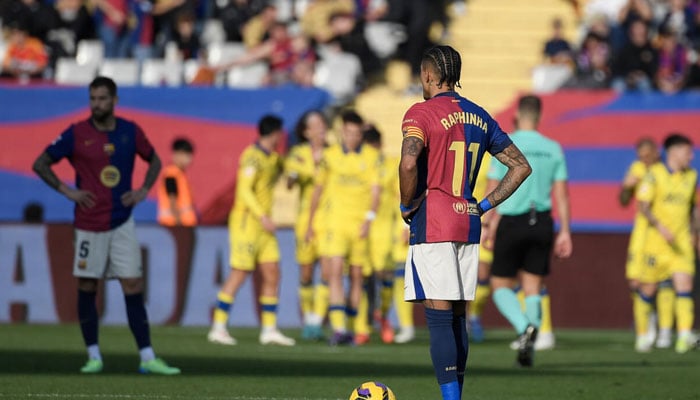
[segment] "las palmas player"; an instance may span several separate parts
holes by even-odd
[[[628,254],[626,266],[626,275],[634,304],[633,311],[643,313],[637,318],[648,322],[648,327],[644,329],[649,337],[635,341],[640,346],[639,351],[648,351],[647,344],[653,342],[656,335],[656,318],[646,316],[643,296],[639,291],[639,279],[644,267],[643,255],[647,234],[649,228],[647,219],[638,209],[636,213],[628,247]],[[652,166],[660,162],[660,156],[657,146],[651,138],[642,138],[636,145],[637,159],[629,167],[623,181],[619,196],[621,206],[628,206],[639,188],[642,181]],[[667,348],[671,346],[671,333],[673,322],[675,295],[671,281],[668,279],[660,283],[656,296],[656,304],[659,328],[659,333],[656,342],[658,348]]]
[[[276,227],[270,216],[273,203],[273,188],[281,172],[282,163],[279,156],[275,151],[278,143],[283,134],[282,120],[272,115],[267,115],[260,119],[258,126],[259,138],[257,142],[248,146],[240,156],[234,205],[229,217],[229,228],[231,251],[230,259],[231,271],[219,292],[217,306],[214,312],[214,321],[207,337],[210,342],[233,346],[237,341],[226,331],[229,312],[238,291],[252,272],[258,269],[262,278],[260,297],[262,329],[258,340],[263,345],[272,344],[291,346],[295,344],[294,339],[285,336],[277,328],[278,291],[280,278],[279,261],[279,249],[275,233]]]
[[[694,320],[694,305],[692,295],[695,266],[694,246],[700,247],[700,213],[697,207],[698,172],[690,166],[693,156],[692,143],[688,137],[680,134],[671,134],[664,140],[665,161],[652,166],[642,182],[637,194],[640,212],[646,217],[649,227],[645,244],[644,259],[644,267],[640,275],[640,297],[643,301],[635,303],[635,312],[638,335],[636,346],[637,351],[643,351],[651,348],[651,342],[638,343],[648,338],[644,331],[648,324],[647,320],[652,308],[652,300],[659,283],[671,277],[676,292],[675,313],[677,336],[675,347],[676,352],[685,353],[697,344],[697,338],[691,331]]]
[[[350,318],[355,329],[368,323],[355,318],[362,295],[363,269],[369,267],[368,252],[368,237],[371,223],[375,219],[381,190],[379,173],[380,163],[380,153],[370,146],[363,145],[363,120],[356,112],[349,111],[342,114],[343,125],[341,135],[341,143],[330,147],[324,151],[321,167],[317,178],[312,201],[307,240],[312,240],[315,235],[315,220],[322,196],[326,196],[328,204],[326,231],[319,238],[322,257],[326,258],[321,267],[326,270],[329,281],[329,318],[333,333],[330,341],[331,345],[354,343],[354,336],[347,331],[346,317]],[[343,271],[346,261],[349,266],[350,285],[347,305],[343,284]]]
[[[466,301],[473,300],[476,288],[479,257],[480,216],[510,196],[531,172],[528,161],[488,113],[482,108],[455,92],[455,86],[459,85],[461,62],[460,54],[450,46],[436,46],[427,51],[422,58],[420,75],[425,102],[415,104],[407,111],[402,124],[403,139],[399,169],[402,216],[411,222],[410,247],[406,262],[405,283],[405,300],[423,303],[430,336],[430,353],[443,400],[455,400],[461,398],[468,351],[465,311]],[[478,203],[472,193],[484,152],[489,152],[508,167],[508,171],[496,188]]]
[[[298,142],[291,150],[285,161],[288,189],[298,184],[300,201],[295,227],[296,251],[296,258],[300,268],[299,299],[304,322],[302,333],[302,339],[317,340],[323,338],[322,323],[327,313],[328,303],[328,284],[326,276],[321,276],[321,281],[314,287],[313,283],[314,273],[314,266],[319,259],[319,249],[318,236],[322,236],[325,217],[316,218],[316,231],[320,234],[310,240],[306,240],[314,183],[326,144],[326,137],[328,125],[321,111],[313,110],[304,114],[297,123],[296,132]],[[318,213],[325,213],[325,206],[322,206]]]
[[[141,357],[140,372],[169,375],[180,374],[180,369],[169,366],[155,356],[151,343],[147,313],[144,305],[141,251],[136,237],[134,223],[131,213],[134,206],[145,199],[149,190],[155,182],[161,167],[160,159],[139,126],[114,115],[114,108],[117,102],[117,86],[110,78],[96,77],[89,86],[90,118],[72,125],[57,138],[34,163],[34,171],[49,185],[75,203],[75,252],[73,273],[78,279],[78,314],[82,335],[90,358],[81,369],[81,373],[100,373],[104,367],[98,343],[98,315],[95,301],[99,279],[119,279],[125,298],[127,317]],[[72,188],[61,182],[51,169],[51,165],[66,157],[76,171],[76,188]],[[136,154],[149,164],[143,187],[132,190],[132,177]]]

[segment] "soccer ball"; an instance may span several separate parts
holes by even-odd
[[[353,390],[348,400],[396,400],[396,397],[390,388],[380,382],[372,381],[363,383]]]

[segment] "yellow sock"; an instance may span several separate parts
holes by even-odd
[[[324,282],[320,282],[315,286],[313,303],[314,309],[314,313],[322,322],[328,313],[329,303],[329,289],[328,285]]]
[[[676,326],[678,332],[690,331],[692,329],[694,321],[694,302],[691,293],[677,293],[675,304]]]
[[[369,303],[367,293],[365,290],[363,290],[359,305],[356,314],[353,319],[350,314],[349,316],[351,317],[349,320],[350,325],[353,329],[355,334],[363,335],[370,333],[370,327],[368,322],[369,312]]]
[[[393,280],[382,280],[382,286],[380,294],[381,302],[381,314],[384,319],[387,316],[391,307],[392,300],[393,296],[393,284],[394,284]]]
[[[300,284],[299,289],[299,299],[301,311],[305,319],[305,323],[308,315],[314,312],[314,303],[313,305],[314,297],[314,289],[311,283],[307,284]]]
[[[227,323],[231,306],[232,306],[234,300],[232,296],[222,292],[219,292],[217,298],[217,305],[215,309],[213,319],[214,323],[225,326]]]
[[[525,296],[524,292],[521,287],[517,287],[514,289],[514,293],[515,292],[519,302],[520,302],[521,308],[524,312],[525,308]]]
[[[331,327],[334,332],[346,332],[346,313],[344,305],[330,305],[328,313]]]
[[[653,300],[641,294],[636,294],[634,300],[633,307],[636,331],[637,336],[641,336],[646,334],[648,330],[649,322],[650,315],[652,311]]]
[[[273,296],[261,296],[259,299],[261,306],[261,324],[263,328],[276,328],[277,314],[278,298]]]
[[[399,290],[394,290],[394,305],[396,309],[397,317],[400,327],[414,327],[413,312],[413,303],[404,301],[404,276],[397,276],[394,281],[394,286],[401,289]]]
[[[482,314],[485,306],[490,296],[491,290],[490,286],[487,281],[484,283],[479,283],[476,288],[475,299],[470,303],[469,308],[469,316],[475,318],[479,318]]]
[[[657,295],[656,304],[659,329],[666,329],[670,330],[673,328],[674,318],[674,310],[676,295],[672,286],[661,285],[658,290]]]
[[[541,310],[541,324],[539,328],[539,333],[551,333],[553,329],[552,325],[551,312],[551,300],[547,290],[544,289],[540,292],[541,302],[540,306]]]

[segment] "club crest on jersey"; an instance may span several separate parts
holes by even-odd
[[[107,165],[109,166],[104,167],[100,173],[100,181],[105,187],[112,188],[118,185],[120,181],[121,177],[120,171],[115,167],[111,165]]]
[[[78,269],[83,270],[85,270],[87,268],[87,264],[86,260],[79,260],[78,263]]]
[[[109,156],[110,156],[115,153],[115,148],[114,144],[110,143],[105,143],[103,147],[104,152]]]

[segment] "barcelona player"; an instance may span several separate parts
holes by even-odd
[[[323,337],[322,324],[327,312],[328,302],[328,287],[327,278],[322,276],[320,282],[314,287],[313,282],[315,265],[319,259],[318,238],[306,241],[311,201],[315,179],[322,157],[323,152],[326,147],[326,137],[328,125],[324,116],[320,111],[312,110],[304,114],[300,119],[295,130],[299,143],[293,147],[285,161],[285,172],[287,176],[287,185],[289,189],[297,185],[299,189],[299,209],[295,225],[296,253],[296,258],[300,268],[299,298],[303,319],[302,339],[316,340]],[[318,217],[316,221],[316,232],[320,233],[324,231],[322,226],[325,221],[325,217]],[[325,212],[323,205],[319,213]]]
[[[261,332],[258,339],[262,345],[273,344],[285,346],[293,346],[295,341],[281,333],[277,328],[278,293],[280,277],[278,244],[275,234],[276,227],[270,216],[273,203],[273,188],[282,170],[282,162],[275,150],[283,135],[282,120],[276,116],[266,115],[259,120],[258,127],[259,137],[258,141],[248,146],[240,156],[234,204],[228,220],[231,250],[230,259],[231,271],[220,290],[211,328],[207,339],[214,344],[235,345],[237,341],[228,333],[227,326],[229,313],[238,291],[252,272],[258,269],[262,278],[259,301],[261,306]]]
[[[473,300],[476,288],[481,221],[480,216],[509,197],[529,175],[531,170],[527,160],[490,115],[482,108],[458,94],[454,88],[459,86],[461,63],[460,54],[450,46],[436,46],[426,51],[421,62],[421,81],[425,102],[415,104],[407,111],[402,124],[403,138],[399,171],[402,216],[411,224],[410,246],[405,269],[405,300],[423,303],[430,336],[430,353],[443,400],[455,400],[461,397],[468,350],[465,310],[466,301]],[[508,167],[508,172],[496,188],[479,202],[473,196],[474,184],[485,152],[489,152]]]
[[[691,331],[694,320],[694,305],[692,295],[695,266],[695,258],[694,247],[700,247],[700,213],[697,207],[698,172],[690,166],[693,156],[692,141],[682,134],[674,133],[665,138],[664,147],[666,158],[664,162],[652,166],[642,182],[636,194],[640,211],[646,218],[649,226],[644,248],[644,267],[639,277],[641,302],[635,302],[635,307],[641,308],[635,312],[638,337],[635,346],[637,350],[642,351],[652,348],[645,330],[649,323],[643,319],[651,313],[653,297],[658,287],[658,283],[670,278],[676,291],[675,314],[677,334],[675,349],[677,353],[685,353],[697,344],[697,338]]]
[[[326,230],[318,239],[320,242],[321,256],[327,259],[322,265],[322,269],[326,269],[329,282],[329,308],[328,315],[333,332],[330,345],[349,344],[354,343],[354,335],[348,331],[348,324],[356,329],[368,323],[357,317],[357,312],[362,296],[363,275],[367,275],[366,269],[371,268],[368,258],[368,237],[372,221],[376,218],[381,188],[379,171],[381,166],[380,153],[370,146],[363,145],[363,119],[353,111],[346,111],[342,116],[341,142],[325,150],[320,170],[316,182],[312,200],[307,240],[311,240],[318,233],[314,231],[321,198],[326,195],[328,204]],[[343,282],[343,271],[346,261],[349,266],[350,287],[347,305]],[[351,322],[346,325],[348,317]]]
[[[94,374],[103,371],[103,363],[98,341],[98,315],[96,305],[98,281],[102,279],[119,279],[124,295],[129,326],[136,341],[141,359],[139,372],[169,375],[180,374],[180,369],[169,366],[155,355],[151,343],[148,319],[143,296],[144,285],[140,247],[137,240],[132,212],[133,207],[145,199],[149,190],[156,181],[161,167],[161,161],[141,128],[133,122],[115,116],[114,109],[117,102],[117,86],[111,78],[97,77],[89,85],[90,118],[73,124],[60,135],[35,161],[33,169],[47,184],[75,203],[75,250],[73,273],[78,279],[78,316],[89,359],[81,369],[81,373]],[[76,189],[62,183],[50,167],[64,158],[68,158],[76,173]],[[143,185],[137,189],[132,189],[132,177],[136,155],[149,164]]]
[[[648,228],[647,218],[637,210],[632,231],[630,237],[626,267],[626,274],[634,305],[633,310],[643,312],[637,319],[648,320],[649,325],[646,331],[649,338],[637,342],[642,346],[636,350],[644,352],[648,350],[645,346],[656,338],[656,345],[660,348],[669,348],[672,343],[673,310],[675,299],[675,293],[670,279],[659,283],[659,287],[656,296],[656,307],[658,314],[658,323],[659,327],[658,336],[656,334],[656,317],[652,314],[647,317],[642,304],[644,300],[639,292],[639,278],[644,268],[643,254]],[[641,138],[636,145],[637,159],[628,168],[620,190],[619,201],[622,206],[628,206],[638,190],[643,179],[649,172],[651,167],[660,162],[660,155],[655,142],[650,138]]]
[[[392,304],[394,284],[394,267],[393,252],[395,225],[399,212],[396,206],[396,202],[399,197],[398,188],[398,177],[395,171],[398,165],[398,158],[382,155],[380,175],[381,183],[381,195],[376,218],[372,224],[369,235],[369,249],[370,263],[377,282],[380,282],[379,308],[375,319],[379,321],[381,328],[381,338],[384,343],[392,343],[394,339],[394,332],[388,319],[388,314]],[[364,130],[364,142],[381,152],[382,142],[382,135],[373,125]]]

